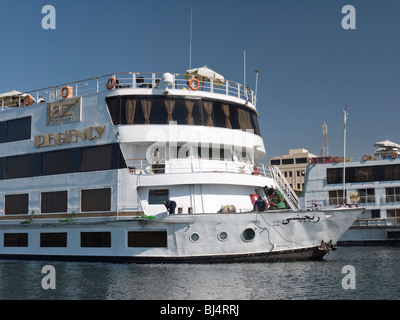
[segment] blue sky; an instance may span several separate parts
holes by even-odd
[[[348,105],[347,155],[373,154],[373,142],[387,139],[400,143],[399,127],[400,111],[400,1],[396,0],[224,0],[170,0],[60,1],[17,0],[0,2],[2,46],[0,64],[0,92],[14,90],[27,91],[104,74],[127,71],[184,73],[189,66],[190,9],[193,5],[193,24],[192,67],[207,65],[230,80],[243,83],[243,52],[246,51],[246,84],[255,89],[255,69],[260,69],[258,92],[258,109],[261,114],[260,125],[269,157],[287,153],[289,148],[305,148],[318,156],[322,148],[322,122],[327,121],[330,154],[335,156],[343,153],[343,108]],[[49,4],[56,8],[56,30],[42,30],[42,7]],[[343,30],[341,23],[344,16],[341,12],[344,5],[353,5],[356,10],[356,30]]]

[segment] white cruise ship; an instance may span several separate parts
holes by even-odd
[[[140,263],[165,262],[224,262],[322,258],[364,209],[298,210],[298,199],[277,170],[258,163],[267,154],[260,133],[254,92],[235,82],[227,80],[207,68],[198,68],[182,74],[135,73],[131,72],[101,76],[24,93],[14,91],[0,95],[0,258],[90,261],[128,261]],[[274,196],[273,190],[281,192],[290,209],[274,210],[269,198]],[[269,209],[261,212],[254,211],[254,201],[264,198]],[[164,202],[170,200],[176,202],[176,211],[168,213]]]
[[[361,156],[346,157],[345,170],[345,185],[343,185],[343,171],[344,163],[341,157],[318,157],[309,159],[309,165],[306,170],[305,187],[302,200],[309,206],[323,207],[330,208],[341,207],[345,204],[352,206],[361,206],[366,209],[343,236],[338,241],[338,245],[391,245],[400,243],[400,160],[398,156],[400,145],[387,140],[373,144],[378,148],[373,155],[365,154]],[[345,190],[345,195],[343,198],[343,190]]]

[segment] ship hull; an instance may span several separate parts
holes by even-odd
[[[0,235],[6,239],[0,249],[0,258],[9,259],[68,261],[154,263],[217,263],[262,262],[317,259],[321,259],[354,221],[363,209],[341,209],[343,210],[309,211],[262,212],[188,215],[169,215],[161,214],[159,218],[152,219],[137,217],[114,218],[98,220],[77,217],[66,223],[53,220],[33,221],[27,225],[4,224],[0,226]],[[26,242],[14,239],[23,235]]]

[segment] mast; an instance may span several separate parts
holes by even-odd
[[[345,175],[346,157],[346,127],[348,114],[347,111],[347,105],[345,105],[345,109],[343,110],[344,114],[344,150],[343,169],[343,204],[346,204],[346,191],[345,182],[346,178]]]

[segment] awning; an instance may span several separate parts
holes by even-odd
[[[189,79],[193,77],[194,77],[200,81],[205,81],[210,82],[213,78],[213,82],[217,84],[223,84],[225,80],[224,77],[213,70],[208,68],[209,67],[205,66],[203,67],[191,69],[186,71],[185,78],[185,79]]]

